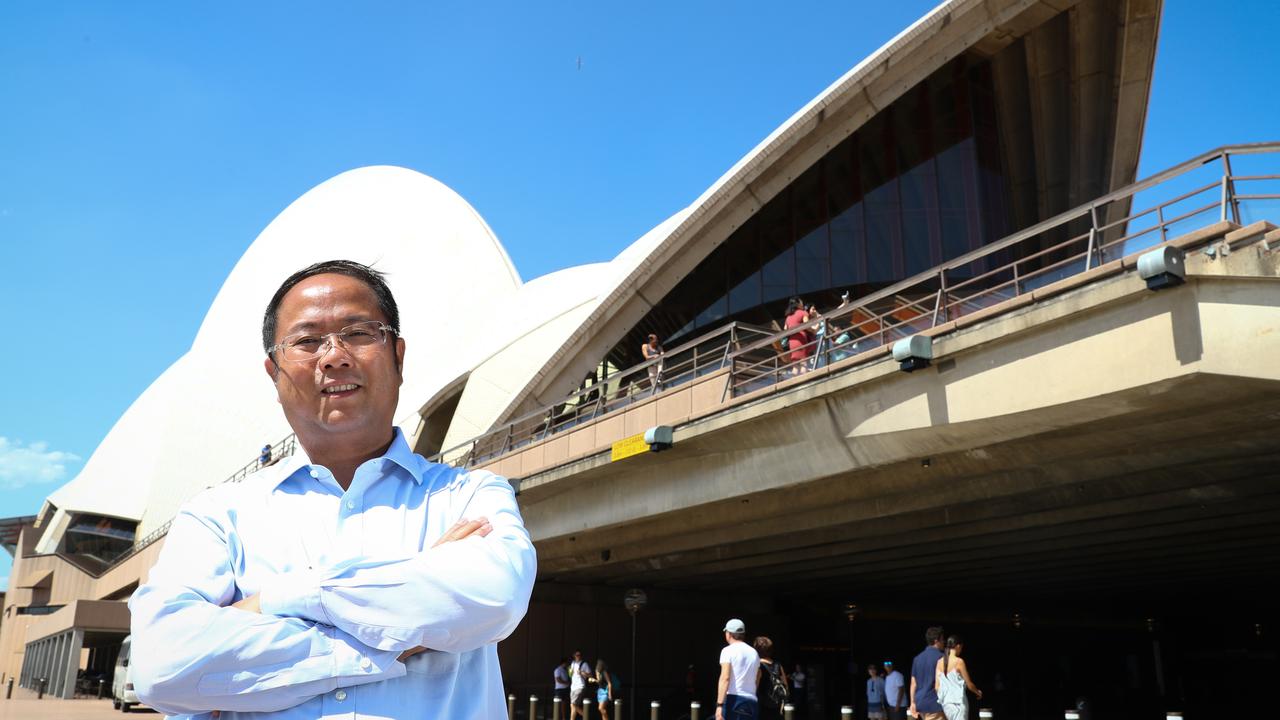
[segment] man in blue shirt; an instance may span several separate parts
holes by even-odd
[[[908,711],[913,718],[923,718],[923,720],[945,720],[942,708],[938,700],[935,687],[935,679],[937,663],[943,656],[943,650],[945,646],[944,632],[942,627],[933,626],[927,629],[925,637],[927,645],[913,660],[911,674],[911,704]]]
[[[405,354],[396,304],[380,273],[348,260],[312,265],[287,279],[269,303],[263,322],[264,365],[300,449],[238,483],[219,485],[192,499],[175,517],[159,559],[132,598],[132,680],[142,701],[167,714],[226,720],[248,717],[277,720],[437,718],[486,720],[506,715],[496,643],[511,633],[526,613],[537,561],[508,482],[490,473],[434,464],[413,453],[399,428],[393,426]]]

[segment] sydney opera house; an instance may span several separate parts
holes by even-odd
[[[643,704],[713,700],[720,623],[734,615],[777,642],[782,660],[808,669],[811,718],[860,701],[864,664],[911,660],[931,623],[964,633],[988,704],[999,717],[1055,717],[1080,703],[1098,718],[1234,709],[1254,681],[1280,672],[1265,613],[1280,577],[1280,488],[1274,470],[1280,447],[1280,236],[1266,214],[1278,215],[1277,145],[1187,148],[1188,161],[1145,179],[1136,177],[1160,28],[1161,0],[947,0],[850,70],[763,140],[700,196],[605,263],[577,266],[525,282],[478,211],[440,182],[407,168],[367,167],[340,174],[297,199],[259,234],[225,281],[189,350],[132,403],[75,478],[49,495],[38,515],[0,520],[15,565],[0,624],[0,678],[70,698],[80,671],[110,673],[129,622],[126,602],[163,547],[167,524],[184,502],[214,484],[239,481],[259,468],[256,450],[269,441],[277,458],[294,445],[261,366],[260,314],[282,277],[313,261],[346,256],[384,270],[400,303],[408,351],[398,419],[419,454],[493,470],[511,479],[539,553],[539,579],[527,620],[500,648],[509,693],[548,696],[551,668],[574,648],[611,661]],[[797,295],[821,310],[797,355],[780,323],[787,301]],[[646,360],[639,348],[652,332],[666,349],[660,361]],[[648,596],[629,616],[622,597],[633,588]]]

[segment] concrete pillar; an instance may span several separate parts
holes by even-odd
[[[48,670],[46,674],[48,681],[46,692],[55,697],[61,697],[64,674],[61,670],[63,666],[67,643],[66,633],[55,636],[53,646],[53,651],[51,655]]]
[[[62,666],[58,669],[62,682],[62,691],[60,696],[66,699],[74,698],[76,680],[79,667],[79,662],[83,646],[84,630],[80,628],[75,628],[64,635],[65,641],[65,649]]]

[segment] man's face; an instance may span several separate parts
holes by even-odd
[[[385,344],[348,348],[335,340],[320,356],[306,362],[292,362],[275,353],[279,365],[268,358],[264,365],[275,384],[279,399],[289,424],[304,442],[332,437],[359,439],[366,434],[371,442],[384,442],[392,424],[402,378],[400,368],[403,361],[404,341],[392,335]],[[289,290],[278,307],[275,343],[296,332],[319,335],[338,331],[354,323],[373,320],[386,322],[372,290],[359,279],[339,274],[322,274],[305,279]]]

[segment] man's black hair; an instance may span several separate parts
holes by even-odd
[[[928,645],[933,645],[944,636],[944,631],[942,627],[936,626],[932,626],[927,629],[925,636],[926,641]]]
[[[365,283],[374,294],[379,308],[388,323],[398,334],[400,330],[398,308],[395,300],[385,281],[384,274],[360,263],[348,260],[329,260],[313,264],[289,276],[276,291],[265,310],[263,321],[263,348],[270,355],[270,349],[275,343],[278,309],[285,295],[300,282],[310,277],[323,274],[337,274],[352,277]]]

